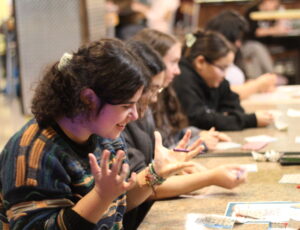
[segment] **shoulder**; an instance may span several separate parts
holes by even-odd
[[[30,165],[36,164],[42,160],[46,155],[54,155],[58,151],[62,151],[64,147],[59,144],[59,137],[55,131],[51,127],[45,128],[41,128],[33,118],[19,131],[15,134],[10,139],[3,149],[3,154],[1,154],[1,164],[5,164],[7,162],[16,162],[29,161],[23,163],[27,165],[27,163]]]

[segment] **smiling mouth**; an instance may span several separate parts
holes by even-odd
[[[118,127],[125,128],[126,124],[117,124]]]

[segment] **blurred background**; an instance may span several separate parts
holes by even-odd
[[[253,0],[175,0],[168,1],[162,0],[55,0],[48,1],[26,0],[19,1],[7,0],[0,0],[0,144],[0,150],[11,135],[16,131],[31,117],[30,104],[33,90],[42,72],[47,66],[60,58],[64,52],[73,52],[82,44],[104,37],[117,37],[125,40],[139,30],[146,27],[154,28],[177,36],[180,40],[184,39],[185,34],[204,27],[207,21],[227,9],[234,10],[244,16],[247,9],[259,1]],[[268,48],[274,64],[274,71],[285,79],[283,84],[300,84],[300,0],[281,0],[279,8],[269,10],[272,14],[258,14],[256,21],[284,19],[284,23],[290,28],[287,33],[257,38]],[[287,14],[280,16],[283,8]]]

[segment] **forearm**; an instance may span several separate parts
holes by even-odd
[[[73,208],[73,210],[86,220],[92,223],[97,223],[101,218],[111,204],[113,200],[112,199],[108,199],[102,198],[101,197],[95,190],[96,189],[92,189],[89,193],[84,196],[81,200],[79,200]]]
[[[152,199],[161,199],[174,197],[178,196],[182,194],[186,194],[199,189],[203,188],[207,186],[213,185],[213,176],[212,171],[208,170],[207,171],[190,174],[180,175],[173,176],[169,178],[161,185],[156,187],[155,190],[155,196],[153,195],[149,198]]]
[[[148,172],[148,167],[144,169],[144,170],[137,174],[137,182],[134,188],[128,191],[127,194],[127,211],[128,211],[136,207],[149,198],[149,197],[153,192],[152,188],[151,187],[146,181],[146,176]]]
[[[253,81],[248,81],[241,85],[235,85],[231,86],[231,90],[238,94],[240,99],[242,100],[247,98],[251,95],[258,92],[258,88],[257,84]]]

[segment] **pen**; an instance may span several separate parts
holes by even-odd
[[[184,149],[174,148],[173,151],[176,152],[188,152],[191,150]]]

